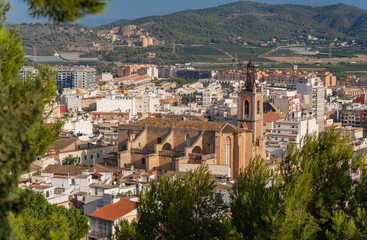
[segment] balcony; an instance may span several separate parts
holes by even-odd
[[[106,234],[101,233],[96,231],[92,231],[90,232],[89,232],[87,237],[93,238],[96,239],[104,239],[108,237],[108,235]]]

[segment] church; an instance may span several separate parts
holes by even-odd
[[[237,126],[222,122],[211,122],[199,120],[178,119],[164,118],[148,118],[129,124],[119,125],[118,134],[118,167],[133,167],[143,169],[160,169],[166,171],[178,171],[185,172],[194,169],[201,164],[206,164],[213,174],[234,178],[239,175],[241,170],[247,167],[251,159],[257,156],[265,157],[265,144],[263,136],[263,90],[261,84],[256,82],[255,67],[251,58],[247,66],[247,78],[245,86],[238,92],[238,107]]]

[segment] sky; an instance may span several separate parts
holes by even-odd
[[[108,2],[108,5],[103,14],[99,14],[94,16],[88,16],[80,23],[93,22],[99,22],[103,23],[121,19],[133,19],[145,16],[167,14],[183,10],[205,8],[220,5],[236,1],[232,0],[115,0]],[[254,0],[254,1],[272,4],[283,4],[288,3],[306,5],[321,6],[342,3],[355,6],[367,10],[367,0]],[[8,0],[11,5],[11,10],[8,14],[7,22],[13,23],[48,22],[41,19],[32,19],[27,13],[27,9],[28,7],[24,0]]]

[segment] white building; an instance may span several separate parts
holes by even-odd
[[[125,112],[129,112],[132,116],[136,114],[134,110],[135,110],[134,105],[134,98],[130,97],[116,96],[110,96],[110,97],[99,99],[96,102],[96,111],[99,112],[112,112],[116,111]]]
[[[206,88],[200,89],[198,90],[199,94],[196,98],[197,103],[203,106],[209,106],[219,101],[223,98],[223,93],[221,87],[221,85],[216,83],[212,83]]]
[[[62,105],[65,105],[66,110],[69,111],[81,111],[81,105],[82,107],[81,100],[83,97],[83,95],[79,94],[77,94],[75,90],[70,90],[68,91],[64,91],[60,98],[60,101]]]
[[[126,220],[129,222],[133,221],[136,217],[137,213],[136,206],[136,202],[130,201],[124,199],[120,199],[119,201],[107,205],[88,215],[91,229],[87,236],[87,239],[90,240],[105,239],[109,235],[115,233],[115,226],[122,220]]]
[[[34,75],[33,76],[38,74],[38,70],[33,67],[27,66],[23,66],[18,73],[18,79],[22,79],[25,80],[28,75],[30,74]]]
[[[93,125],[89,120],[77,119],[69,119],[65,121],[64,126],[64,132],[73,132],[74,135],[82,134],[88,136],[92,136],[93,134]]]
[[[311,105],[313,110],[313,114],[316,119],[318,125],[318,129],[320,133],[324,130],[325,112],[324,114],[325,100],[325,89],[322,82],[320,78],[312,77],[308,78],[306,83],[298,83],[296,84],[297,92],[298,93],[302,94],[302,99],[304,103]]]
[[[297,147],[302,147],[304,143],[303,141],[304,137],[308,134],[318,134],[318,126],[315,118],[310,118],[308,119],[298,120],[294,120],[280,119],[276,121],[275,129],[274,129],[269,133],[266,134],[267,139],[266,143],[266,147],[269,151],[272,156],[280,157],[283,152],[287,148],[288,144],[292,143]]]

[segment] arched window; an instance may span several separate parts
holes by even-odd
[[[260,112],[260,102],[258,99],[257,104],[257,113],[259,116]]]
[[[165,143],[162,148],[162,150],[170,150],[168,151],[172,150],[172,146],[168,143]]]
[[[188,147],[190,147],[191,146],[190,137],[188,133],[186,136],[185,146]]]
[[[211,136],[209,140],[209,152],[210,154],[214,153],[214,138]]]
[[[231,150],[231,141],[230,137],[227,137],[226,142],[226,165],[229,166],[230,166]]]
[[[247,100],[245,100],[244,107],[245,118],[249,118],[250,106],[249,101]]]

